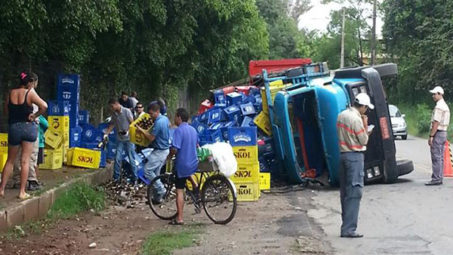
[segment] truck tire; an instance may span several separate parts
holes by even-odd
[[[405,175],[410,173],[414,170],[414,166],[412,161],[410,160],[397,160],[397,167],[399,176]]]
[[[392,63],[386,63],[388,64],[383,64],[372,66],[371,67],[375,69],[379,73],[380,77],[393,76],[397,74],[398,74],[398,72],[397,65]]]
[[[401,136],[402,140],[407,140],[407,135],[403,135]]]

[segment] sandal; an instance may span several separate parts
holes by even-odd
[[[182,222],[178,222],[176,219],[174,219],[170,221],[169,224],[170,225],[184,225],[184,224],[183,220]]]
[[[21,200],[25,200],[31,198],[31,195],[27,193],[24,193],[26,194],[22,197],[18,196],[16,197]]]

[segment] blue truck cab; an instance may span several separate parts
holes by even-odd
[[[365,182],[381,180],[387,183],[395,182],[399,176],[409,173],[414,169],[411,161],[405,160],[397,161],[395,156],[396,152],[386,97],[382,84],[381,77],[398,74],[396,64],[386,64],[370,67],[365,67],[341,69],[331,75],[326,64],[310,64],[302,67],[297,70],[292,69],[278,76],[268,74],[264,69],[262,74],[269,112],[269,118],[272,128],[274,147],[276,155],[282,166],[281,174],[285,176],[291,183],[301,183],[311,180],[321,180],[326,176],[331,185],[337,185],[340,154],[336,126],[337,115],[351,105],[356,95],[362,92],[367,93],[376,108],[368,113],[369,124],[376,126],[370,135],[365,156]],[[284,84],[289,84],[282,90],[277,92],[272,102],[271,83],[278,80],[282,80]]]

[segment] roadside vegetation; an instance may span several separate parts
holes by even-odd
[[[143,245],[142,254],[145,255],[167,255],[171,254],[175,250],[193,246],[197,245],[199,236],[201,234],[204,232],[204,226],[201,224],[187,224],[189,225],[178,226],[170,229],[158,231],[150,234]]]
[[[93,187],[85,183],[79,182],[70,186],[62,195],[57,198],[48,213],[45,219],[29,222],[12,228],[1,237],[11,240],[12,239],[19,239],[30,234],[38,234],[55,224],[58,220],[71,218],[83,212],[91,210],[98,212],[104,210],[106,206],[106,196],[102,187]]]

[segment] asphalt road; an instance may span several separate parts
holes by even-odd
[[[396,140],[397,158],[405,158],[413,160],[416,169],[411,173],[401,177],[397,184],[377,184],[365,186],[359,216],[358,232],[364,234],[364,238],[358,239],[350,239],[340,238],[341,213],[338,189],[323,189],[315,191],[316,195],[312,201],[314,208],[308,211],[309,215],[314,218],[324,231],[336,254],[442,254],[453,254],[453,178],[445,178],[442,186],[425,186],[424,183],[430,179],[431,166],[429,150],[426,140],[410,136],[406,141]]]

